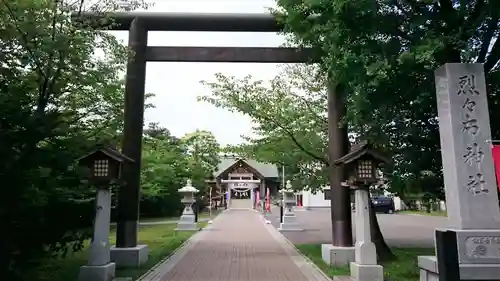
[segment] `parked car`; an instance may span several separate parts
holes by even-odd
[[[384,196],[375,196],[371,198],[374,208],[375,212],[381,212],[391,214],[395,211],[395,207],[393,198],[392,197]]]

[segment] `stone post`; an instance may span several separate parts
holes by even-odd
[[[111,207],[111,191],[107,188],[101,188],[97,190],[96,203],[96,209],[95,220],[93,230],[93,237],[90,246],[88,264],[80,268],[78,281],[110,281],[114,279],[115,275],[115,263],[110,261],[110,247],[109,242]]]
[[[303,229],[299,227],[294,209],[295,205],[296,205],[295,194],[292,188],[291,182],[287,181],[286,187],[281,191],[283,194],[283,200],[282,204],[284,209],[282,220],[278,229],[279,232],[286,231],[303,231]]]
[[[435,71],[440,136],[447,211],[449,222],[449,229],[439,231],[454,231],[457,239],[457,248],[461,279],[466,280],[500,280],[500,214],[491,148],[491,135],[484,70],[482,64],[447,63]],[[437,270],[437,258],[432,256],[419,256],[420,277],[422,281],[440,279]]]
[[[181,200],[185,207],[177,225],[176,231],[198,231],[198,226],[195,220],[195,215],[193,211],[192,206],[195,201],[194,195],[199,191],[192,186],[192,181],[188,179],[186,186],[185,186],[177,191],[184,197]]]
[[[350,268],[351,276],[354,281],[383,281],[383,267],[377,264],[377,256],[375,244],[372,242],[370,228],[370,204],[369,191],[366,189],[355,189],[355,202],[356,206],[355,217],[355,233],[356,237],[355,250],[355,262],[350,262]]]
[[[122,173],[124,182],[124,186],[118,194],[116,237],[116,246],[111,247],[111,259],[120,267],[139,267],[148,261],[149,249],[147,245],[138,244],[139,214],[140,196],[140,186],[144,115],[146,67],[146,53],[148,38],[147,27],[140,17],[136,17],[130,24],[128,45],[131,51],[128,61],[125,85],[124,114],[122,152],[135,161],[131,163],[124,163]]]

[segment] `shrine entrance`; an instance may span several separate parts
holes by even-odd
[[[128,59],[125,86],[124,123],[123,130],[122,153],[135,161],[123,164],[123,179],[125,183],[118,196],[116,248],[136,249],[138,240],[137,231],[139,215],[141,166],[143,133],[146,69],[146,62],[211,62],[244,63],[312,63],[321,60],[312,48],[284,47],[226,47],[192,46],[148,46],[148,31],[244,32],[282,32],[285,28],[273,14],[227,14],[162,13],[146,12],[115,12],[106,14],[90,12],[74,13],[72,17],[75,25],[82,28],[87,27],[98,29],[130,31],[128,44],[131,51]],[[330,149],[331,158],[336,159],[346,154],[344,143],[344,127],[336,125],[344,114],[341,96],[337,94],[337,84],[330,82],[328,95],[329,121],[329,146],[336,149]],[[336,216],[335,220],[347,234],[342,234],[340,237],[351,237],[351,213],[342,211],[350,207],[341,200],[348,191],[340,187],[335,197],[339,201],[332,205],[332,211]],[[248,194],[253,197],[257,192],[262,199],[269,193],[268,180],[260,173],[260,191]],[[345,238],[348,243],[334,241],[335,245],[351,245],[349,238]],[[225,191],[231,193],[241,193],[241,188],[236,188]],[[338,168],[332,167],[333,175],[341,174],[336,172]],[[336,178],[333,182],[336,186],[341,180]],[[314,21],[315,17],[308,19]]]
[[[261,180],[255,180],[251,179],[247,180],[235,179],[231,179],[227,180],[221,180],[221,184],[227,184],[226,192],[228,209],[255,209],[257,204],[259,200],[259,196],[258,192],[261,184]]]

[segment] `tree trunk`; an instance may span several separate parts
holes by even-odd
[[[385,241],[378,222],[374,208],[373,204],[370,199],[370,228],[372,240],[376,247],[377,257],[379,263],[396,259],[396,257],[393,253],[390,248]]]

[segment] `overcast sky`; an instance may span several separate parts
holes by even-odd
[[[159,122],[161,126],[168,128],[174,135],[181,136],[186,133],[199,129],[212,131],[221,144],[237,144],[242,142],[240,135],[251,135],[251,123],[248,117],[217,108],[207,103],[196,101],[197,96],[210,94],[210,91],[199,83],[200,80],[213,80],[215,73],[220,72],[226,75],[243,77],[249,74],[259,79],[270,80],[279,72],[278,64],[222,63],[183,63],[161,62],[147,62],[146,92],[153,92],[156,96],[152,101],[157,108],[147,110],[145,116],[146,122]],[[219,46],[276,47],[281,45],[284,41],[283,37],[274,33],[233,33],[209,32],[149,32],[148,46]],[[274,0],[155,0],[155,6],[149,9],[150,12],[182,12],[205,13],[258,13],[267,12],[266,8],[276,5]],[[128,32],[112,32],[127,45]]]

